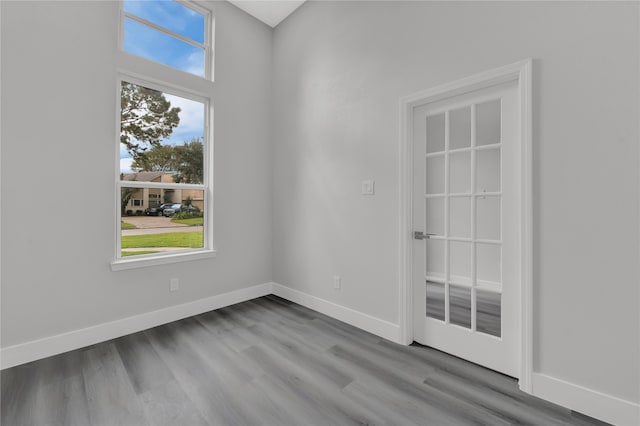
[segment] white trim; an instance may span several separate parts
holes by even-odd
[[[125,257],[121,257],[111,262],[111,271],[120,271],[160,265],[191,261],[214,258],[216,257],[216,250],[195,249],[176,252],[155,253],[151,254]]]
[[[399,210],[399,275],[398,279],[399,285],[399,309],[400,343],[407,345],[411,344],[413,340],[413,310],[411,305],[412,301],[412,263],[411,259],[413,255],[412,247],[413,201],[412,191],[413,171],[413,146],[410,142],[413,138],[413,115],[409,106],[410,99],[402,99],[400,103],[400,130],[399,163]]]
[[[410,344],[413,340],[412,291],[412,212],[413,208],[412,191],[413,171],[412,124],[413,116],[412,111],[415,106],[426,104],[512,81],[518,81],[520,112],[522,175],[522,237],[521,262],[522,266],[521,299],[521,352],[519,385],[523,391],[531,392],[532,356],[532,176],[532,59],[522,61],[439,86],[404,97],[400,101],[400,141],[399,176],[400,188],[399,219],[399,313],[400,341],[404,344]]]
[[[400,337],[400,328],[398,325],[375,317],[315,296],[295,290],[277,283],[273,283],[273,294],[313,310],[329,316],[366,331],[391,341],[398,343],[402,343]]]
[[[519,79],[526,68],[531,66],[532,60],[528,59],[481,73],[455,81],[409,95],[401,99],[401,103],[411,107],[427,103],[431,103],[479,90],[498,85]]]
[[[538,373],[532,373],[531,387],[535,396],[603,421],[622,426],[640,425],[640,404],[628,401],[553,377]]]
[[[116,134],[118,138],[116,145],[115,186],[116,195],[115,252],[110,268],[115,271],[209,258],[216,257],[213,227],[214,222],[213,217],[213,151],[213,127],[210,123],[213,119],[213,98],[198,94],[196,90],[171,83],[166,83],[153,78],[148,79],[136,73],[118,69],[116,81],[117,85],[116,96]],[[202,103],[204,108],[203,149],[203,184],[162,183],[125,181],[120,179],[120,158],[121,108],[120,101],[122,86],[122,82],[126,82],[197,102]],[[202,190],[204,195],[203,248],[175,253],[166,253],[124,257],[122,255],[120,224],[122,220],[121,213],[121,191],[122,187],[177,189],[189,189]]]
[[[123,184],[120,186],[130,188],[169,189],[194,190],[205,190],[205,184],[192,184],[169,182],[160,182],[138,181],[118,180]],[[136,172],[133,172],[134,175]]]
[[[177,33],[167,28],[149,21],[134,14],[125,11],[123,13],[125,19],[129,19],[152,29],[156,31],[164,34],[168,36],[179,40],[194,47],[199,48],[206,52],[206,45],[195,40]],[[206,36],[204,33],[203,37],[206,41]]]
[[[119,18],[118,49],[120,52],[136,56],[150,62],[171,68],[208,81],[213,81],[213,57],[214,51],[213,47],[214,41],[214,21],[213,12],[208,8],[198,4],[190,0],[174,0],[179,4],[194,11],[204,17],[204,32],[203,37],[204,43],[200,43],[194,40],[179,34],[167,28],[149,21],[134,14],[124,11],[124,3],[120,0],[119,9]],[[124,37],[125,17],[148,27],[191,45],[202,49],[204,53],[204,76],[199,76],[188,71],[154,60],[145,58],[141,56],[124,50]]]
[[[1,369],[5,369],[109,340],[189,317],[271,294],[281,297],[379,336],[398,343],[403,343],[401,326],[352,309],[284,286],[273,281],[222,294],[90,327],[11,346],[0,350]],[[627,426],[640,424],[640,404],[628,401],[559,379],[538,373],[533,373],[531,379],[531,388],[536,396],[598,419],[618,425]]]
[[[519,73],[519,82],[521,117],[520,127],[521,131],[521,174],[522,195],[521,252],[521,366],[519,385],[520,389],[531,394],[531,377],[533,370],[533,224],[533,152],[532,129],[532,108],[533,102],[532,81],[533,75],[532,68],[533,64],[531,58],[522,64]]]
[[[204,95],[195,88],[172,81],[165,81],[157,79],[153,77],[148,77],[138,73],[129,71],[120,67],[117,71],[117,77],[119,82],[118,89],[118,100],[120,100],[121,81],[125,81],[129,83],[158,91],[162,93],[184,98],[193,101],[206,104],[211,102],[211,97]]]
[[[119,75],[116,75],[115,84],[116,82],[116,88],[114,92],[116,96],[115,102],[116,112],[114,115],[115,121],[115,127],[116,143],[114,143],[115,155],[114,179],[115,183],[113,188],[115,197],[113,204],[115,211],[114,233],[113,234],[115,251],[114,255],[121,253],[121,230],[122,224],[121,188],[119,185],[121,169],[120,166],[120,149],[121,119],[121,100],[122,80]]]
[[[105,323],[98,325],[3,348],[0,352],[1,369],[4,369],[102,342],[206,312],[267,295],[272,294],[272,283],[265,283],[250,287],[154,311]]]

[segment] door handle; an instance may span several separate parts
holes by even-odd
[[[428,239],[432,236],[437,234],[428,233],[424,233],[420,231],[414,231],[414,239],[421,240]]]

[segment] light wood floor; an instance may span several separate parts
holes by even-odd
[[[277,297],[268,296],[57,356],[2,371],[1,424],[5,426],[22,425],[241,425],[350,425],[354,424],[409,425],[586,425],[602,423],[518,392],[515,380],[426,347],[397,345]]]

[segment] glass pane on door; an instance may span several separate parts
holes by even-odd
[[[441,236],[444,236],[445,210],[444,201],[445,203],[445,197],[430,197],[425,200],[426,206],[425,208],[426,212],[426,221],[425,232],[429,234],[433,234]]]
[[[449,253],[449,279],[456,283],[471,284],[471,242],[450,241],[449,244],[450,248]]]
[[[425,283],[426,287],[426,316],[490,336],[501,337],[502,269],[502,228],[501,119],[501,99],[471,104],[426,117],[426,153],[425,232],[436,235],[425,241],[426,253]]]
[[[498,293],[476,289],[476,331],[499,337],[501,336],[501,295]]]
[[[452,324],[458,325],[467,328],[471,328],[471,288],[450,285],[449,288],[450,322]]]
[[[501,197],[497,196],[481,196],[476,198],[476,238],[486,240],[495,240],[497,241],[501,239]]]
[[[476,105],[476,145],[478,146],[501,143],[501,99],[491,101],[482,103]]]
[[[437,155],[439,156],[427,157],[426,160],[426,194],[443,194],[445,191],[445,159],[444,155]]]
[[[476,193],[493,192],[497,192],[501,190],[501,162],[500,148],[490,148],[476,151]]]
[[[471,197],[449,197],[449,236],[454,237],[467,238],[471,238]]]
[[[426,281],[426,316],[443,321],[445,320],[445,295],[444,284],[431,281]]]
[[[500,283],[501,281],[501,246],[498,244],[490,244],[476,243],[476,272],[477,282]]]
[[[431,238],[426,240],[426,269],[425,273],[427,277],[433,277],[444,278],[445,274],[445,240]]]
[[[450,111],[450,136],[449,149],[461,149],[470,147],[471,141],[471,107],[467,107],[456,110]]]
[[[467,151],[468,152],[462,152],[454,153],[449,155],[449,193],[454,194],[466,194],[471,193],[471,153]]]
[[[440,152],[445,150],[445,113],[440,114],[427,117],[426,128],[427,145],[426,150],[427,153]]]

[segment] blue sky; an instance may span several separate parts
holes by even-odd
[[[200,43],[204,43],[204,16],[185,6],[173,1],[161,0],[163,1],[136,1],[126,0],[124,3],[124,10],[129,13],[133,14],[179,34],[192,39]]]
[[[204,50],[130,19],[125,18],[124,50],[131,53],[204,77]],[[124,7],[125,11],[188,38],[200,43],[204,43],[204,16],[174,1],[124,1]]]
[[[130,19],[125,19],[125,51],[204,77],[204,55],[203,50],[157,31]],[[124,1],[124,7],[125,11],[147,20],[198,42],[203,42],[204,34],[204,17],[192,10],[182,5],[172,1]],[[166,98],[171,102],[172,107],[181,107],[179,126],[175,128],[170,138],[163,140],[161,144],[170,145],[182,144],[193,139],[201,139],[204,134],[204,104],[176,96],[165,94]],[[120,170],[124,173],[131,172],[130,166],[132,159],[121,144],[120,151]]]

